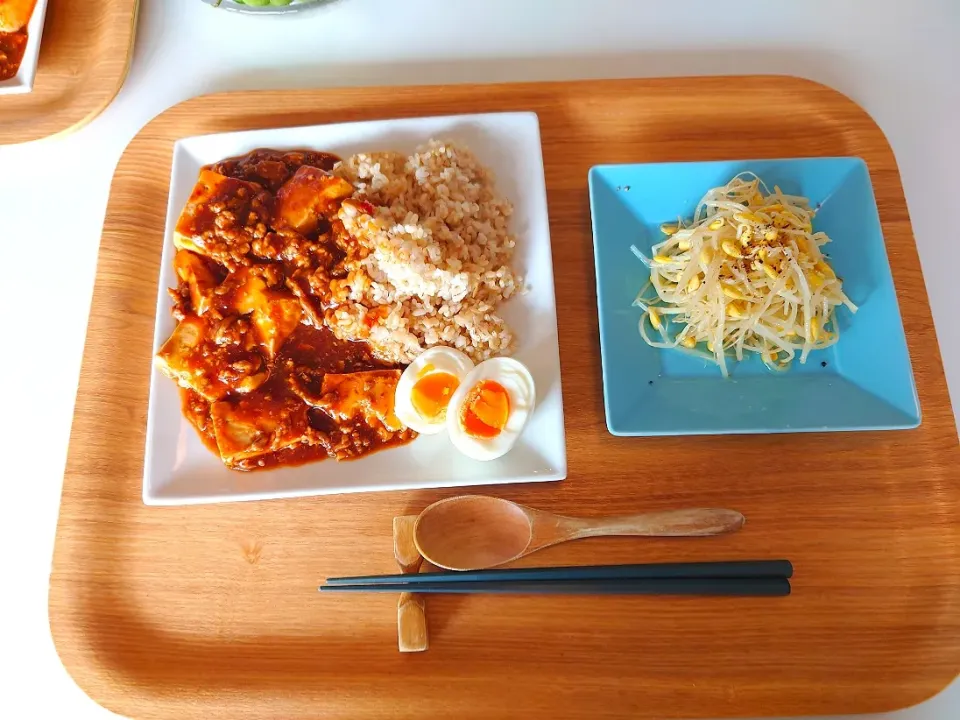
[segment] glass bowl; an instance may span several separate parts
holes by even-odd
[[[207,4],[220,9],[249,14],[283,14],[296,12],[330,4],[337,0],[292,0],[288,5],[279,5],[269,4],[257,5],[243,3],[236,0],[202,0]],[[250,3],[254,0],[247,0]]]

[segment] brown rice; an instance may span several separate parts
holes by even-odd
[[[510,352],[515,338],[498,311],[499,304],[521,289],[522,282],[509,267],[516,241],[507,229],[513,206],[496,193],[492,173],[481,165],[469,150],[449,142],[433,140],[408,157],[394,151],[356,155],[339,164],[334,171],[354,183],[356,202],[345,201],[339,216],[345,227],[364,248],[346,279],[338,284],[337,293],[343,302],[327,314],[326,322],[341,339],[367,339],[378,355],[392,362],[410,363],[423,349],[440,344],[459,348],[477,362]]]

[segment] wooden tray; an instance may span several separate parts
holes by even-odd
[[[108,2],[73,0],[48,0],[37,73],[33,91],[26,94],[0,96],[0,144],[21,143],[77,129],[96,117],[116,96],[127,74],[132,51],[139,0],[112,0]]]
[[[61,658],[78,683],[96,700],[122,715],[149,718],[280,718],[705,717],[877,712],[914,704],[944,688],[960,667],[960,453],[932,321],[894,156],[880,130],[858,106],[826,87],[796,78],[755,77],[244,93],[197,97],[158,116],[130,143],[116,171],[105,223],[63,493],[50,593],[51,628]],[[793,596],[781,599],[432,597],[427,601],[431,650],[413,656],[396,652],[396,596],[320,597],[314,588],[325,575],[394,572],[391,518],[416,511],[453,491],[389,493],[180,508],[145,508],[140,498],[151,339],[173,141],[183,136],[235,130],[407,116],[532,109],[540,115],[553,239],[570,475],[562,484],[497,487],[494,493],[556,512],[603,514],[696,505],[730,506],[746,513],[747,527],[736,535],[706,540],[597,540],[551,549],[527,559],[538,564],[787,557],[797,566]],[[612,437],[604,427],[587,187],[587,168],[596,163],[857,154],[869,164],[899,296],[923,411],[921,428],[902,432],[648,439]]]

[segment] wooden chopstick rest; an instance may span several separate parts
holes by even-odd
[[[421,652],[427,650],[429,645],[424,597],[413,593],[402,592],[398,601],[398,646],[400,652]],[[414,541],[414,528],[417,515],[394,517],[393,524],[394,554],[402,574],[418,573],[424,563]]]

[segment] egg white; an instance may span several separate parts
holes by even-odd
[[[502,357],[488,360],[479,364],[463,379],[448,408],[446,423],[451,440],[456,447],[467,456],[477,460],[491,460],[501,457],[513,448],[534,410],[536,395],[534,382],[530,373],[522,363],[511,358]],[[476,438],[467,434],[460,425],[460,411],[471,389],[483,380],[491,380],[500,384],[506,391],[509,397],[510,411],[506,425],[500,434],[493,438]]]
[[[412,391],[415,384],[425,376],[437,372],[446,372],[456,377],[462,383],[474,367],[473,361],[461,351],[447,347],[439,346],[424,351],[404,370],[398,382],[395,395],[395,414],[401,423],[421,434],[435,434],[444,430],[446,426],[444,417],[435,422],[421,416],[412,403]],[[425,372],[429,365],[433,367]]]

